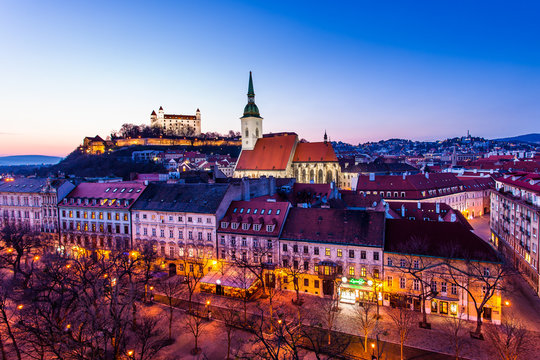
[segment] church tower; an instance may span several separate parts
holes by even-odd
[[[243,117],[242,115],[241,120],[242,150],[253,150],[257,139],[262,138],[262,122],[263,118],[260,116],[258,107],[255,103],[255,95],[254,91],[251,70],[250,73],[248,91],[248,102],[244,109]]]

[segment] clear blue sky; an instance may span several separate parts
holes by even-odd
[[[337,2],[323,1],[48,1],[5,0],[0,2],[0,154],[68,154],[87,134],[105,136],[125,123],[147,123],[152,110],[162,105],[167,112],[193,114],[197,107],[201,109],[204,131],[238,130],[246,99],[248,72],[253,71],[257,104],[264,119],[264,132],[292,131],[309,140],[320,140],[326,128],[331,139],[354,143],[397,137],[425,140],[459,136],[470,130],[471,134],[492,138],[540,131],[540,6],[538,2],[500,1],[364,1]]]

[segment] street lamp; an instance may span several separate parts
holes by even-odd
[[[507,299],[504,303],[505,307],[506,305],[507,307],[511,305],[510,301],[508,300]]]
[[[21,304],[17,306],[18,311],[19,310],[22,310],[24,306],[24,305]]]

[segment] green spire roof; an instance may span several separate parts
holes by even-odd
[[[242,118],[247,117],[256,117],[260,118],[260,115],[259,110],[256,104],[255,103],[255,96],[251,70],[250,72],[248,90],[248,102],[244,109],[244,112]]]

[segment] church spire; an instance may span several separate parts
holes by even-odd
[[[328,138],[326,130],[325,129],[324,138],[324,143],[326,144],[328,140]]]
[[[252,73],[250,70],[250,72],[247,97],[248,97],[248,102],[244,109],[243,117],[255,117],[260,118],[260,115],[259,110],[256,104],[255,103],[255,96],[252,77]]]

